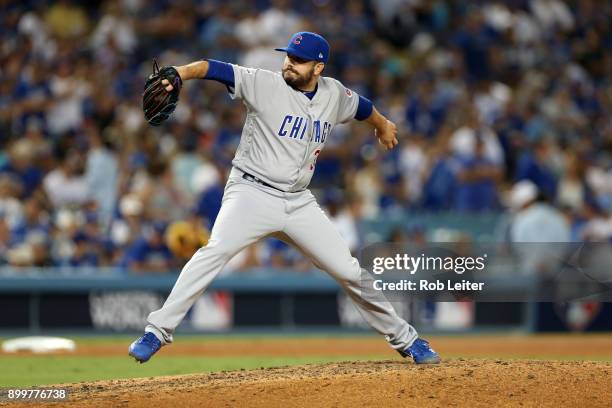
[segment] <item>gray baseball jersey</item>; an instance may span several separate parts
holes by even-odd
[[[386,338],[393,349],[404,350],[418,337],[416,330],[398,315],[381,292],[363,296],[362,279],[366,276],[357,259],[352,256],[346,243],[317,203],[311,192],[306,189],[313,175],[317,157],[335,125],[353,119],[358,108],[359,97],[332,78],[319,78],[317,93],[311,99],[287,85],[280,74],[264,70],[233,66],[235,79],[231,94],[233,98],[241,99],[247,107],[247,117],[224,194],[221,209],[216,219],[208,244],[198,250],[184,267],[163,307],[149,315],[147,330],[153,332],[165,344],[173,342],[173,333],[193,304],[232,257],[245,247],[265,237],[275,236],[295,246],[317,266],[332,276],[346,292],[354,305],[368,323]],[[274,188],[243,178],[243,172],[250,173]]]
[[[320,77],[317,90],[312,100],[300,92],[287,85],[280,73],[234,65],[235,87],[230,95],[234,98],[242,100],[247,108],[247,115],[239,146],[232,164],[242,170],[252,174],[280,190],[291,192],[304,190],[309,184],[314,172],[316,160],[332,130],[336,124],[346,122],[355,117],[360,97],[336,80],[328,77]]]

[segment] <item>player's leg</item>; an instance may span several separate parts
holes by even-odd
[[[362,280],[371,279],[371,275],[362,270],[357,259],[352,256],[347,245],[336,229],[309,192],[305,193],[294,202],[283,231],[300,250],[313,261],[316,266],[329,273],[343,288],[368,324],[384,336],[392,347],[402,354],[411,354],[410,347],[422,344],[423,340],[419,339],[416,330],[397,314],[382,292],[368,289],[373,287]]]
[[[230,182],[226,188],[220,212],[214,224],[208,244],[198,250],[183,268],[172,290],[161,309],[153,312],[148,316],[147,332],[152,332],[164,344],[172,342],[172,334],[190,308],[228,261],[243,248],[264,236],[281,228],[284,222],[284,209],[282,200],[255,187],[246,182]]]

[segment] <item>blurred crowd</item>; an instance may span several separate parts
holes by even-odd
[[[0,264],[27,266],[119,266],[138,271],[163,271],[181,266],[164,245],[163,231],[173,220],[191,220],[211,227],[219,209],[225,180],[240,135],[245,112],[243,105],[231,101],[224,86],[210,81],[186,82],[177,110],[168,124],[155,129],[144,122],[141,107],[142,87],[156,57],[161,65],[178,65],[205,57],[279,71],[283,55],[271,49],[285,45],[293,32],[307,30],[322,33],[331,44],[331,58],[323,74],[338,78],[348,87],[372,100],[377,108],[399,125],[400,146],[389,154],[378,147],[371,129],[359,122],[335,127],[319,160],[311,188],[354,250],[364,241],[359,221],[410,211],[505,212],[529,217],[528,228],[509,227],[506,239],[523,240],[535,239],[608,241],[612,239],[612,2],[591,0],[525,0],[471,1],[446,0],[254,1],[22,1],[0,0]],[[228,269],[262,266],[310,268],[301,256],[278,240],[245,249]],[[537,226],[541,218],[556,225],[542,236]]]

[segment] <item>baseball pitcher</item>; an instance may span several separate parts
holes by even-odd
[[[147,81],[143,98],[143,107],[146,119],[155,126],[166,120],[175,108],[183,81],[202,78],[221,82],[227,86],[231,98],[241,100],[247,108],[246,120],[225,189],[221,208],[207,244],[198,250],[185,265],[163,307],[149,315],[145,334],[129,346],[129,354],[141,363],[147,361],[163,346],[173,342],[173,333],[190,308],[228,261],[245,247],[267,236],[274,235],[294,245],[318,267],[331,275],[346,292],[363,317],[375,330],[384,335],[390,346],[404,356],[411,356],[416,363],[439,363],[440,358],[406,321],[399,317],[381,292],[379,300],[360,295],[360,279],[363,275],[359,263],[307,188],[315,170],[317,158],[335,125],[355,119],[371,124],[380,143],[388,150],[398,145],[396,125],[379,113],[369,100],[344,87],[339,81],[322,75],[330,53],[329,43],[321,36],[310,32],[299,32],[292,36],[286,48],[275,49],[287,53],[280,73],[235,65],[213,60],[198,61],[184,66],[156,68]]]

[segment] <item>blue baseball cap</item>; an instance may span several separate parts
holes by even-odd
[[[327,63],[329,56],[330,48],[329,44],[321,35],[311,32],[299,32],[294,34],[285,48],[275,48],[275,50],[285,52],[290,55],[293,55],[306,60]]]

